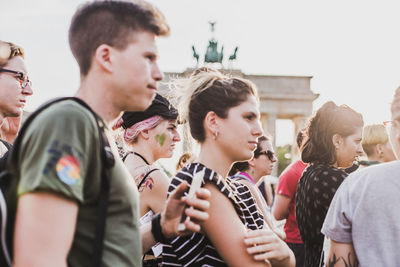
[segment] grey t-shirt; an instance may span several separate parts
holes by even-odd
[[[349,175],[341,185],[335,195],[332,201],[323,225],[321,232],[334,241],[346,243],[352,243],[361,266],[399,266],[398,253],[400,246],[400,162],[396,161],[366,168],[355,172]]]

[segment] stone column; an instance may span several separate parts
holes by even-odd
[[[262,129],[263,127],[264,133],[271,135],[273,138],[273,146],[275,149],[275,145],[276,127],[276,121],[277,117],[276,114],[262,114],[261,117]]]
[[[265,134],[271,135],[273,139],[272,142],[273,147],[276,154],[277,154],[276,141],[275,143],[276,129],[276,123],[277,115],[275,114],[267,114],[263,113],[265,114],[261,114],[261,121],[263,130]],[[278,164],[276,163],[272,172],[271,175],[276,176],[277,176],[278,172]]]

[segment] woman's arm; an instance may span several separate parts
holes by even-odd
[[[240,182],[246,185],[250,191],[258,207],[258,208],[262,213],[264,217],[264,220],[267,224],[278,236],[280,238],[283,240],[287,239],[286,238],[286,234],[280,229],[276,227],[276,222],[272,215],[271,215],[270,211],[267,210],[267,204],[260,191],[257,186],[250,182],[251,181],[244,180],[240,180]]]
[[[266,177],[262,177],[257,183],[257,187],[264,182],[265,198],[266,202],[269,207],[272,205],[273,197],[272,189],[271,186],[270,182],[269,182],[264,178]]]
[[[168,189],[170,181],[168,177],[164,172],[160,170],[156,170],[149,174],[149,175],[146,179],[145,185],[142,192],[140,192],[140,202],[141,200],[140,206],[145,208],[146,210],[151,209],[155,213],[160,213],[163,209],[165,205],[167,198]]]
[[[244,241],[246,235],[247,229],[240,220],[232,204],[226,196],[221,193],[215,185],[207,183],[204,187],[211,191],[211,195],[210,200],[209,219],[201,224],[202,229],[213,244],[227,265],[232,266],[266,266],[266,262],[262,261],[256,261],[247,251],[247,247]]]
[[[285,195],[281,194],[277,195],[276,194],[274,205],[272,210],[272,214],[273,214],[276,220],[280,220],[287,219],[287,218],[289,214],[289,208],[291,200],[291,198]]]
[[[330,246],[329,255],[325,266],[329,267],[354,266],[354,267],[359,266],[358,259],[355,253],[355,251],[352,243],[342,243],[331,240],[330,241]]]

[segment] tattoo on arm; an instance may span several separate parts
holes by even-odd
[[[146,168],[141,169],[139,173],[138,174],[134,176],[135,182],[138,187],[141,182],[140,188],[139,186],[138,191],[142,193],[145,188],[149,188],[151,191],[153,188],[155,183],[153,177],[152,179],[150,175],[146,177],[145,176],[151,171],[151,167],[149,166],[144,167]],[[145,181],[141,181],[145,178]]]
[[[334,265],[341,259],[336,258],[336,254],[332,254],[334,255],[330,258],[329,259],[328,264],[327,262],[327,267],[334,267]]]
[[[358,267],[359,265],[358,259],[357,258],[354,254],[350,253],[349,252],[346,260],[344,257],[341,257],[337,258],[335,252],[332,257],[329,260],[327,264],[327,267],[333,267],[342,260],[345,266],[346,267]]]

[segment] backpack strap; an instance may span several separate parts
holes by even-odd
[[[8,151],[11,151],[9,150],[13,147],[12,144],[11,144],[8,142],[2,139],[0,139],[0,141],[4,144]]]
[[[103,250],[107,211],[110,187],[111,169],[115,163],[115,159],[112,153],[108,139],[105,133],[105,125],[99,116],[81,99],[74,97],[61,97],[49,101],[42,105],[33,113],[29,116],[23,125],[15,141],[13,152],[9,158],[10,167],[16,167],[18,160],[18,151],[22,141],[22,139],[29,125],[30,125],[34,118],[45,109],[54,104],[62,101],[71,100],[76,102],[84,107],[91,112],[95,119],[98,127],[99,136],[102,149],[101,150],[102,167],[101,174],[101,185],[98,206],[98,218],[96,228],[96,233],[94,245],[93,263],[93,267],[101,266],[102,254]]]

